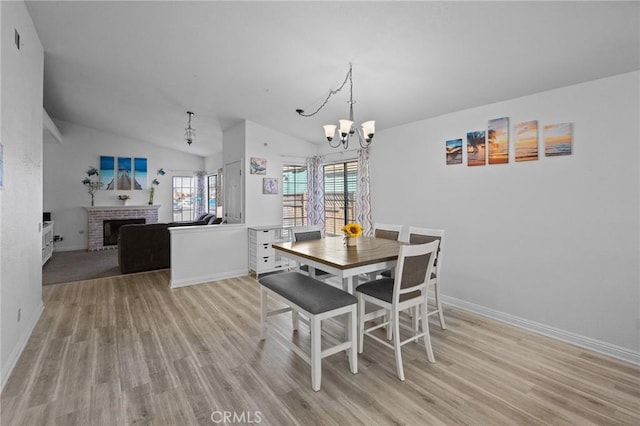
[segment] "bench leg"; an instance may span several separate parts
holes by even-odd
[[[266,337],[266,333],[267,311],[268,295],[266,290],[262,286],[261,288],[260,298],[261,302],[260,317],[261,318],[260,327],[260,340],[264,340]]]
[[[348,351],[350,369],[353,374],[356,374],[358,371],[358,367],[357,363],[358,355],[357,346],[358,342],[357,319],[357,306],[353,304],[351,312],[347,315],[349,318],[348,339],[351,344],[350,348]]]
[[[321,386],[321,364],[322,360],[321,345],[321,321],[315,316],[310,317],[311,337],[311,351],[312,389],[315,391],[319,391]]]

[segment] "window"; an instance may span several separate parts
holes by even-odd
[[[357,160],[352,162],[332,164],[324,166],[325,217],[326,224],[325,231],[327,235],[342,235],[341,228],[346,224],[355,221],[355,207],[357,179]]]
[[[196,192],[195,187],[195,178],[192,176],[173,176],[173,221],[189,221],[193,219],[195,208],[195,196]]]
[[[294,165],[283,165],[283,226],[287,227],[292,226],[303,226],[307,224],[307,170],[306,166]]]
[[[210,213],[216,214],[217,200],[216,194],[217,180],[217,174],[207,176],[207,212]]]

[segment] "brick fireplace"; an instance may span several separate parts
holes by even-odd
[[[144,206],[140,206],[104,206],[86,207],[88,220],[87,247],[88,251],[95,251],[113,249],[117,248],[117,245],[104,246],[104,220],[144,219],[146,223],[158,223],[158,211],[159,205],[154,205]]]

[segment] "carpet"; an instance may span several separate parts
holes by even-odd
[[[51,258],[43,267],[43,285],[46,285],[117,276],[122,274],[118,265],[118,250],[109,250],[89,252],[85,250],[78,250],[76,251],[54,252]]]

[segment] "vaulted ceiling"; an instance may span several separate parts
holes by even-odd
[[[244,119],[314,143],[326,143],[320,126],[347,116],[348,89],[333,97],[322,111],[312,118],[301,118],[295,111],[298,107],[310,112],[320,105],[331,89],[341,85],[352,62],[355,121],[376,120],[378,130],[438,115],[640,69],[640,2],[627,2],[337,2],[103,1],[26,1],[45,51],[44,107],[53,118],[203,156],[222,151],[222,131]],[[194,112],[193,126],[198,130],[195,142],[189,147],[183,138],[187,109]]]

